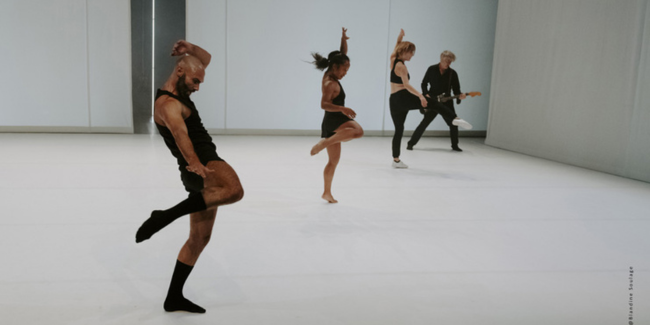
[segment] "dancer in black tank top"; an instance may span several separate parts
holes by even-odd
[[[321,129],[321,139],[311,150],[312,157],[327,147],[329,160],[324,171],[324,192],[321,197],[330,203],[339,202],[332,197],[331,187],[335,170],[340,159],[341,147],[341,142],[359,138],[363,135],[363,130],[359,124],[353,120],[356,114],[352,109],[345,107],[345,93],[339,81],[346,75],[351,63],[347,55],[347,40],[346,31],[343,27],[340,51],[331,52],[326,59],[317,53],[313,53],[314,60],[313,64],[320,70],[326,70],[322,80],[322,89],[321,108],[325,111]]]
[[[181,179],[190,196],[170,209],[153,211],[149,217],[136,232],[136,242],[142,242],[175,220],[185,215],[190,214],[190,237],[180,250],[166,299],[163,306],[166,311],[184,311],[203,314],[206,310],[183,297],[184,284],[210,237],[217,212],[217,207],[239,201],[243,195],[243,190],[237,175],[230,165],[221,159],[216,152],[216,147],[202,123],[195,105],[189,98],[191,93],[198,91],[205,75],[205,70],[211,59],[211,55],[200,47],[182,40],[173,45],[172,55],[181,56],[176,65],[172,74],[157,93],[154,105],[154,121],[167,146],[177,161],[181,172]]]

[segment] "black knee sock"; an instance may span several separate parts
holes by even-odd
[[[170,209],[162,211],[160,210],[156,210],[152,212],[150,218],[145,221],[138,230],[136,234],[136,242],[138,243],[148,239],[154,234],[171,223],[172,222],[180,217],[191,213],[205,210],[207,207],[202,195],[199,193],[190,196],[185,200]]]
[[[169,312],[176,311],[185,311],[195,313],[205,313],[205,309],[193,303],[185,298],[182,293],[185,282],[194,267],[186,264],[185,264],[177,260],[166,299],[164,303],[164,309]]]

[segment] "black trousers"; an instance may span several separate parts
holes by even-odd
[[[458,126],[453,125],[452,122],[457,116],[453,107],[450,107],[438,102],[435,100],[430,100],[427,109],[427,111],[424,115],[423,119],[414,132],[408,142],[409,147],[417,144],[426,129],[439,113],[441,115],[450,129],[451,146],[455,148],[458,144]]]
[[[403,136],[405,121],[410,110],[419,109],[423,109],[420,102],[419,98],[406,90],[402,90],[395,93],[391,94],[389,101],[390,110],[395,129],[395,133],[392,140],[392,153],[394,158],[398,158],[400,154],[401,141]],[[454,140],[458,143],[458,128],[451,123],[456,116],[455,112],[450,108],[439,103],[434,99],[427,98],[428,102],[427,111],[423,120],[414,133],[408,144],[414,144],[418,142],[425,129],[438,114],[442,115],[449,126],[452,133],[452,145]]]
[[[395,132],[392,141],[392,153],[394,158],[398,158],[400,155],[400,148],[404,130],[404,125],[407,115],[410,110],[419,109],[423,108],[418,97],[412,94],[405,89],[390,95],[389,103],[391,115],[394,124]]]

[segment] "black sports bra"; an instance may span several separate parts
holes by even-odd
[[[399,76],[395,74],[395,69],[397,62],[401,62],[404,63],[403,61],[396,58],[393,64],[393,69],[391,70],[390,81],[392,83],[399,84],[403,84],[402,78]],[[408,77],[410,81],[410,74],[408,74]]]

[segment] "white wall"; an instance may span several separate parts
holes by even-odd
[[[494,146],[628,177],[650,180],[650,146],[647,141],[650,130],[647,93],[650,76],[648,72],[648,47],[650,40],[647,0],[609,1],[594,1],[532,0],[528,1],[500,0],[499,7],[487,143]]]
[[[133,117],[132,108],[131,55],[130,0],[109,1],[101,0],[87,0],[88,8],[88,44],[90,111],[90,125],[92,131],[115,131],[120,130],[132,132],[132,121]]]
[[[463,91],[481,91],[485,95],[464,101],[457,109],[459,114],[474,124],[476,130],[486,130],[497,0],[429,1],[404,0],[354,1],[279,0],[275,1],[255,0],[222,1],[188,0],[188,40],[203,46],[213,54],[225,48],[225,56],[219,53],[208,70],[206,82],[200,92],[193,95],[207,126],[217,133],[227,128],[232,133],[253,133],[257,130],[320,130],[323,112],[319,106],[322,73],[304,61],[312,61],[310,53],[316,51],[324,55],[340,47],[341,26],[348,28],[351,68],[348,74],[341,82],[347,94],[346,104],[357,112],[357,121],[367,130],[383,131],[393,129],[388,107],[388,56],[393,47],[400,28],[405,28],[407,35],[406,39],[416,43],[418,49],[413,61],[408,64],[413,82],[418,88],[427,67],[439,61],[439,53],[446,49],[454,51],[459,59],[452,66],[458,71]],[[407,122],[407,129],[415,127],[422,116],[414,110]],[[430,130],[448,130],[441,118],[431,126]],[[212,117],[223,120],[213,121]]]
[[[339,47],[341,26],[349,28],[349,52],[352,62],[351,71],[341,82],[347,94],[346,104],[358,112],[357,119],[367,131],[391,131],[393,127],[388,109],[388,57],[400,28],[406,29],[407,39],[416,43],[419,51],[409,66],[413,82],[418,86],[427,67],[438,62],[438,53],[448,48],[459,56],[453,66],[459,73],[463,90],[484,92],[484,97],[469,99],[458,107],[459,114],[474,124],[476,130],[485,130],[491,59],[497,0],[426,1],[406,0],[349,1],[285,0],[187,0],[187,39],[204,47],[214,55],[201,91],[193,96],[201,112],[205,125],[212,131],[228,130],[235,133],[253,133],[257,130],[319,130],[323,112],[319,106],[321,73],[307,63],[313,50],[325,54]],[[132,132],[130,21],[130,1],[74,0],[31,1],[5,0],[0,2],[0,31],[3,62],[9,62],[6,75],[16,78],[3,78],[0,85],[0,95],[7,103],[0,108],[0,131]],[[415,110],[407,122],[407,129],[413,129],[421,117]],[[440,118],[429,129],[448,130]]]
[[[315,51],[325,55],[340,48],[341,27],[349,28],[348,54],[351,58],[351,69],[341,83],[347,95],[345,104],[357,112],[357,121],[369,129],[381,129],[386,49],[386,38],[388,27],[388,0],[374,1],[371,7],[367,2],[342,0],[323,1],[285,0],[273,1],[240,0],[228,2],[228,127],[238,129],[310,129],[319,130],[324,112],[320,107],[322,72],[304,61],[313,61],[310,54]]]
[[[226,4],[226,0],[199,1],[187,0],[186,36],[188,41],[199,45],[212,54],[212,58],[206,74],[204,82],[200,87],[200,91],[193,94],[192,98],[200,112],[202,120],[207,129],[226,129]]]
[[[132,132],[131,113],[130,34],[129,1],[70,0],[33,1],[4,0],[0,2],[0,58],[4,67],[3,77],[0,83],[0,97],[4,99],[0,109],[0,131],[95,131]]]

